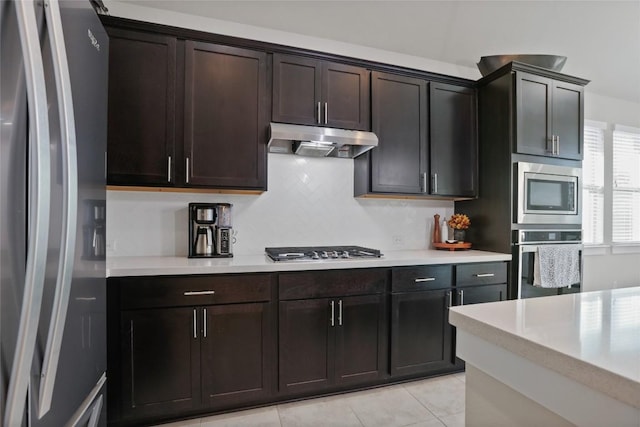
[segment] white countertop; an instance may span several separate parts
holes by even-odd
[[[273,262],[263,254],[257,255],[236,255],[232,258],[215,258],[199,259],[183,257],[107,257],[107,277],[204,274],[241,273],[316,270],[383,267],[440,264],[449,264],[498,261],[511,261],[511,254],[506,254],[474,250],[464,251],[415,250],[411,251],[382,251],[384,256],[380,258],[341,260],[280,262]]]
[[[620,289],[455,307],[450,308],[450,323],[462,330],[498,346],[636,408],[640,408],[640,287]]]

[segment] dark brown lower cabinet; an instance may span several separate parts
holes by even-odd
[[[326,298],[317,299],[284,301],[279,302],[279,391],[308,391],[327,387],[333,376],[333,365],[330,355],[334,353],[333,329],[330,324],[331,320],[330,300]]]
[[[387,335],[384,294],[285,301],[280,301],[279,352],[279,388],[281,392],[294,393],[320,390],[334,386],[371,382],[386,377],[386,361]]]
[[[199,376],[200,354],[200,343],[194,336],[194,308],[158,308],[150,309],[124,311],[121,318],[122,354],[122,412],[123,418],[153,417],[192,410],[200,405],[200,380]]]
[[[489,302],[502,301],[507,298],[507,284],[497,284],[495,285],[491,285],[475,286],[460,288],[456,290],[456,305],[465,305]]]
[[[452,350],[452,327],[448,322],[448,309],[452,301],[452,294],[450,289],[391,294],[391,375],[396,376],[426,374],[432,372],[442,371],[453,367]]]
[[[115,306],[109,308],[109,327],[116,327],[120,334],[109,334],[108,368],[110,376],[108,416],[110,425],[124,426],[135,425],[151,425],[174,418],[257,404],[267,401],[273,397],[276,359],[274,304],[272,298],[274,275],[267,274],[205,276],[118,278],[109,280],[109,298]]]
[[[249,303],[208,306],[202,308],[203,324],[200,352],[201,356],[200,378],[202,383],[203,405],[212,408],[229,407],[245,402],[257,401],[268,397],[271,393],[270,356],[270,342],[272,338],[269,307],[269,303]]]

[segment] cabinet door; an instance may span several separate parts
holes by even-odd
[[[338,128],[369,131],[370,127],[370,104],[369,89],[370,75],[369,71],[361,67],[332,63],[323,63],[322,72],[322,82],[323,116],[322,121],[324,125]]]
[[[332,381],[334,368],[333,357],[334,352],[335,304],[332,311],[329,298],[303,300],[281,301],[279,307],[279,392],[287,393],[317,390],[326,387]]]
[[[553,134],[557,139],[557,157],[572,159],[581,160],[583,155],[583,132],[584,124],[583,107],[584,103],[583,96],[584,90],[582,86],[561,82],[553,82]]]
[[[547,156],[552,155],[551,140],[551,112],[552,80],[550,79],[525,73],[516,73],[516,113],[517,138],[516,149],[517,153]]]
[[[277,122],[308,125],[321,125],[321,70],[320,61],[309,58],[278,54],[273,54],[273,106],[272,121]]]
[[[121,401],[123,418],[136,418],[178,413],[200,407],[200,345],[195,308],[160,308],[152,309],[123,311],[121,316],[122,380]]]
[[[456,305],[467,305],[487,302],[504,301],[507,296],[507,284],[499,284],[497,285],[488,285],[460,288],[456,290]]]
[[[271,367],[275,366],[271,351],[271,337],[269,303],[246,303],[208,306],[202,308],[203,326],[201,333],[201,375],[204,405],[208,407],[227,407],[231,405],[258,401],[271,395]]]
[[[392,294],[391,335],[391,376],[422,374],[445,369],[453,367],[452,352],[452,328],[448,322],[448,310],[452,296],[451,291],[446,290]]]
[[[172,37],[110,28],[109,61],[107,172],[108,184],[146,185],[174,185],[174,180],[172,164],[175,160],[175,104],[176,82],[176,39]]]
[[[335,366],[336,384],[349,384],[371,382],[384,378],[387,374],[387,334],[384,295],[364,295],[366,296],[343,297],[336,300],[336,343]]]
[[[188,185],[259,189],[266,188],[266,148],[270,111],[267,60],[266,53],[199,42],[185,41],[185,90],[184,123],[185,165]]]
[[[426,189],[424,183],[424,175],[427,163],[427,140],[428,136],[427,113],[427,82],[423,80],[381,73],[372,72],[372,129],[379,139],[379,145],[371,151],[371,188],[372,192],[415,194],[423,193]]]
[[[430,193],[434,195],[474,197],[477,192],[477,130],[476,93],[474,89],[439,83],[430,83],[430,166],[431,182]]]

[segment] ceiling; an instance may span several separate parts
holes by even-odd
[[[481,56],[500,54],[551,54],[567,56],[567,63],[561,72],[591,80],[588,88],[590,92],[640,103],[640,0],[624,1],[417,1],[287,1],[124,0],[143,6],[168,10],[349,43],[406,54],[473,68]]]

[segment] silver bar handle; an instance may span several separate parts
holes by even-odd
[[[335,320],[334,322],[335,312],[335,302],[332,300],[330,303],[331,311],[331,315],[330,324],[333,328],[335,325]]]
[[[23,55],[30,127],[29,138],[29,191],[28,240],[25,271],[25,279],[17,338],[6,397],[4,425],[11,426],[21,425],[25,411],[26,396],[35,347],[43,293],[49,230],[50,188],[50,158],[48,113],[44,69],[34,5],[32,2],[11,2],[15,6],[21,47]]]
[[[185,296],[197,296],[210,295],[214,295],[216,291],[212,290],[205,290],[203,291],[186,291],[182,294]]]
[[[88,422],[87,427],[98,427],[103,406],[103,395],[100,395],[96,401],[92,406],[90,418]]]
[[[327,124],[328,122],[328,102],[325,102],[324,105],[324,124]]]
[[[193,335],[194,339],[197,339],[197,315],[195,307],[193,310]]]
[[[560,139],[559,135],[556,135],[556,155],[560,156]]]
[[[452,293],[450,290],[448,293],[447,291],[448,299],[448,307],[451,307],[453,304],[452,297]]]
[[[56,285],[46,346],[41,373],[41,380],[39,392],[38,418],[42,418],[50,409],[53,394],[69,300],[72,274],[74,264],[78,199],[78,183],[75,123],[70,77],[59,5],[57,0],[46,0],[44,6],[51,49],[60,120],[61,146],[63,175],[62,218],[60,251]]]
[[[416,283],[427,282],[434,281],[437,279],[433,277],[427,277],[425,278],[417,278],[414,280]]]
[[[465,291],[461,290],[458,292],[460,299],[460,305],[464,305],[464,292]]]
[[[493,277],[496,275],[493,273],[484,273],[480,274],[475,274],[475,277],[479,278],[488,277]]]
[[[550,141],[547,138],[547,153],[549,153],[553,155],[555,152],[555,137],[553,134],[551,137],[551,148],[549,149],[548,141]]]
[[[428,192],[427,179],[427,173],[425,172],[421,174],[422,176],[422,192],[424,193]]]
[[[186,177],[185,179],[186,183],[189,183],[190,171],[190,161],[189,157],[186,157],[185,161],[186,163]]]
[[[438,177],[437,173],[434,173],[433,176],[433,192],[434,194],[438,192]]]
[[[171,183],[171,176],[172,160],[172,156],[168,156],[168,166],[167,171],[168,169],[167,178],[167,182]]]
[[[96,384],[77,409],[65,425],[65,427],[76,427],[83,418],[87,411],[91,408],[92,414],[90,420],[87,426],[90,427],[97,425],[94,421],[93,425],[91,420],[98,418],[102,409],[103,395],[100,395],[97,400],[96,398],[103,387],[107,379],[106,377],[106,373],[103,373]]]
[[[338,311],[338,325],[341,326],[342,326],[343,323],[342,318],[342,300],[339,300],[338,305],[339,310]]]
[[[319,100],[317,103],[317,123],[320,124],[321,124],[321,103]]]
[[[207,309],[205,308],[203,308],[203,337],[206,338],[207,336]]]

